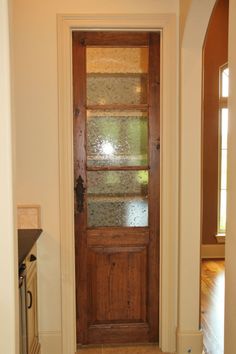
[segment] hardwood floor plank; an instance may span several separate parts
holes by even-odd
[[[162,354],[162,352],[159,348],[158,345],[152,344],[141,344],[139,345],[117,345],[111,346],[105,345],[93,347],[82,347],[78,349],[77,354]],[[164,353],[167,354],[169,353]]]
[[[224,291],[225,267],[224,260],[203,260],[201,270],[201,324],[203,332],[203,337],[205,354],[224,354]]]

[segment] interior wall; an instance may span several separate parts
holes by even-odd
[[[215,236],[217,233],[218,209],[218,173],[219,167],[218,163],[219,159],[219,68],[228,61],[228,16],[229,0],[219,0],[216,4],[209,23],[204,45],[203,54],[203,173],[203,190],[202,241],[203,244],[213,244],[217,243]]]
[[[188,16],[189,11],[191,3],[192,0],[179,0],[179,34],[180,42],[181,44],[184,32],[186,21],[186,20]]]
[[[58,127],[57,66],[57,14],[64,13],[78,14],[119,13],[178,13],[178,0],[149,0],[139,3],[135,0],[114,2],[103,0],[98,3],[94,0],[83,0],[79,2],[75,0],[45,1],[13,0],[13,36],[14,60],[13,65],[16,126],[16,196],[17,202],[21,204],[34,203],[40,204],[42,208],[42,227],[44,232],[38,243],[39,302],[39,327],[42,345],[42,354],[51,353],[49,347],[53,348],[58,354],[61,348],[60,337],[61,326],[60,249],[59,209]]]
[[[17,244],[14,220],[13,183],[14,179],[13,174],[13,134],[11,114],[10,56],[9,29],[9,2],[6,0],[0,0],[0,88],[0,261],[1,277],[0,300],[0,353],[10,353],[19,354],[18,308],[18,272],[17,249]]]

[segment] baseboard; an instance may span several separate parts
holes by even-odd
[[[223,244],[203,244],[201,247],[201,258],[224,258],[225,256],[225,245]]]
[[[201,330],[197,331],[181,331],[177,330],[177,354],[202,354],[203,352],[203,335]]]
[[[62,352],[62,341],[61,332],[59,331],[41,331],[39,334],[39,339],[41,346],[41,354],[61,354]]]

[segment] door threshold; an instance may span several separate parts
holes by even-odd
[[[77,353],[75,354],[138,354],[136,353],[143,354],[161,354],[162,352],[157,343],[144,343],[132,344],[128,343],[123,345],[119,344],[107,345],[109,344],[101,345],[79,345],[77,349]]]

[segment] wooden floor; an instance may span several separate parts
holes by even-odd
[[[202,260],[201,279],[201,322],[203,331],[204,343],[204,348],[205,354],[224,354],[224,293],[225,269],[224,260]]]
[[[157,345],[125,345],[121,346],[102,346],[91,348],[82,348],[77,351],[77,354],[160,354],[162,353],[158,347]]]

